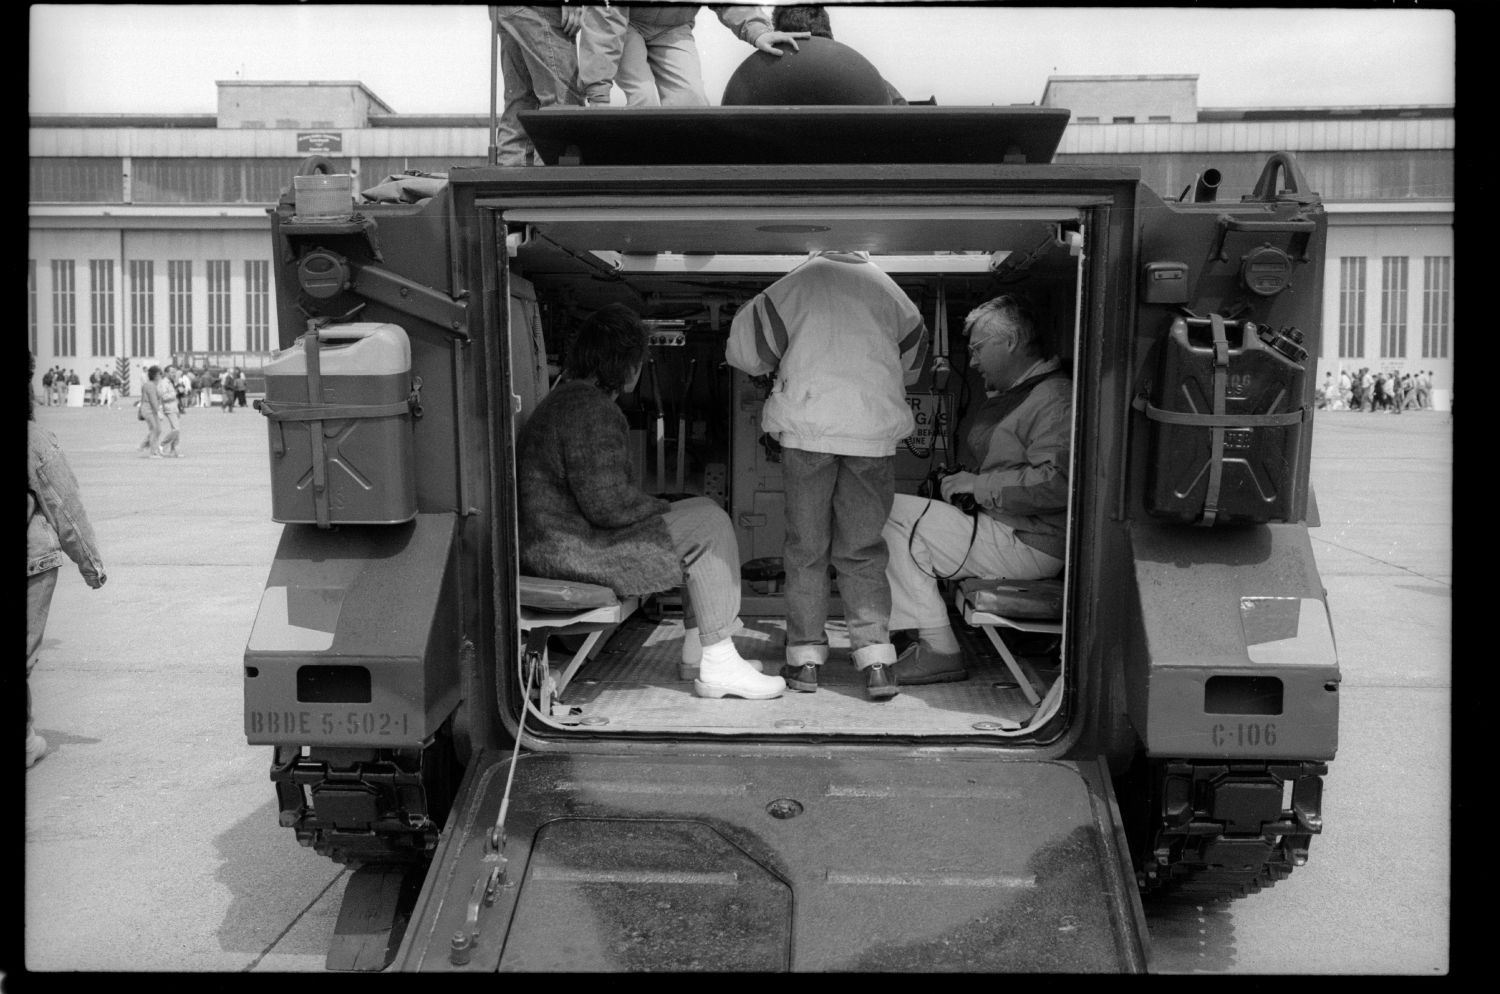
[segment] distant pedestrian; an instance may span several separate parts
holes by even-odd
[[[147,433],[139,448],[147,453],[149,458],[161,458],[161,452],[159,446],[162,422],[162,401],[158,385],[163,372],[159,366],[153,365],[147,369],[147,380],[142,385],[141,394],[138,404],[141,419],[146,422]]]
[[[247,391],[246,378],[243,372],[240,368],[236,367],[234,370],[233,383],[235,405],[242,408],[247,407],[246,389]]]
[[[234,369],[227,369],[223,372],[220,382],[222,408],[225,413],[232,413],[234,398]]]
[[[27,701],[26,766],[29,770],[47,751],[47,741],[34,728],[28,677],[35,667],[61,565],[67,558],[76,564],[85,582],[94,590],[104,585],[107,576],[91,525],[81,502],[77,480],[54,435],[34,421],[34,406],[28,405],[27,645],[26,649]]]
[[[53,368],[48,368],[44,373],[42,379],[44,406],[52,406],[53,402],[53,394],[54,372]]]
[[[206,367],[199,370],[195,377],[195,381],[199,392],[199,405],[205,410],[211,406],[211,396],[214,379]]]
[[[163,457],[179,458],[178,445],[180,438],[180,422],[183,412],[181,407],[183,395],[180,391],[180,383],[175,383],[169,376],[163,375],[158,378],[157,383],[160,401],[160,439],[158,445],[158,454]]]

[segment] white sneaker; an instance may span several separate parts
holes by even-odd
[[[701,671],[701,658],[696,661],[680,660],[678,664],[678,675],[680,680],[687,681],[698,679]],[[765,670],[760,660],[748,659],[743,662],[760,674]]]
[[[730,642],[730,647],[727,652],[714,652],[717,646],[706,649],[700,664],[699,676],[694,681],[694,691],[697,696],[707,698],[720,698],[731,696],[754,700],[772,699],[782,695],[787,687],[781,677],[761,673],[756,666],[740,657]]]

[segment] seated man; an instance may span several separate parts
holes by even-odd
[[[916,629],[918,639],[899,656],[895,670],[900,685],[918,685],[966,679],[968,674],[937,581],[970,577],[1036,579],[1056,576],[1063,570],[1072,410],[1071,381],[1043,337],[1031,309],[1009,293],[995,298],[972,310],[966,319],[970,366],[982,373],[988,397],[958,426],[959,456],[969,471],[956,472],[941,481],[942,502],[898,493],[883,533],[889,552],[887,571],[892,593],[891,631]],[[976,506],[972,515],[947,502],[957,494],[970,494]]]

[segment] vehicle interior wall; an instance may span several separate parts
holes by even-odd
[[[774,673],[781,663],[784,609],[778,568],[784,531],[778,448],[759,428],[764,386],[725,364],[725,347],[735,310],[816,249],[836,247],[827,237],[794,232],[771,236],[758,224],[747,237],[728,221],[655,232],[639,221],[627,233],[611,223],[530,223],[510,263],[512,376],[536,377],[530,348],[543,347],[547,381],[555,380],[573,333],[590,312],[616,302],[641,313],[651,335],[650,356],[636,390],[617,399],[627,416],[638,483],[650,494],[708,496],[724,506],[736,526],[743,569],[741,653]],[[880,706],[866,699],[848,654],[834,577],[829,631],[831,654],[818,692],[755,702],[698,700],[676,673],[682,634],[679,599],[665,591],[607,637],[552,706],[536,716],[542,724],[664,733],[901,735],[924,736],[1018,735],[1041,714],[1023,695],[982,632],[956,619],[955,629],[973,663],[969,681],[911,688]],[[939,465],[958,466],[953,427],[985,395],[982,380],[969,368],[964,316],[1001,292],[1021,294],[1031,302],[1055,351],[1071,366],[1076,356],[1078,261],[1057,221],[1022,218],[976,226],[933,219],[901,225],[844,226],[844,244],[870,252],[920,308],[932,337],[919,381],[907,389],[919,429],[897,449],[897,493],[913,493]],[[1010,631],[1005,638],[1041,693],[1062,678],[1061,639]],[[565,659],[577,641],[553,638],[548,656]],[[624,244],[646,251],[599,249]],[[668,252],[669,245],[703,251]]]

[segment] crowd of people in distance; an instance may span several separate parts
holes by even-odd
[[[1432,410],[1432,371],[1418,370],[1414,372],[1375,371],[1365,366],[1352,373],[1342,368],[1337,374],[1327,371],[1317,390],[1317,405],[1319,409],[1360,411],[1367,412],[1382,411],[1399,414],[1404,410]]]

